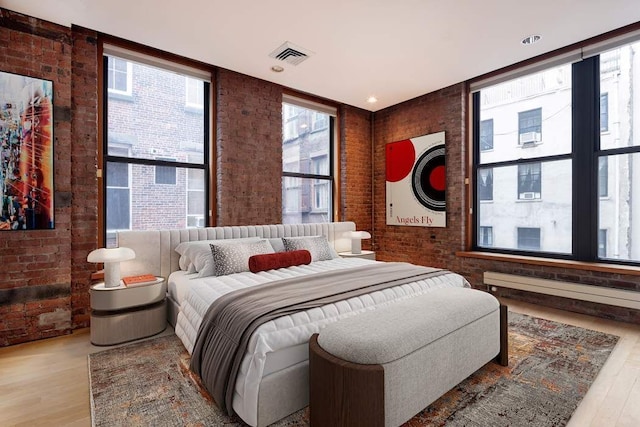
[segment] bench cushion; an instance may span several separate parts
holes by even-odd
[[[499,307],[498,299],[485,292],[465,288],[455,289],[437,289],[416,297],[391,303],[386,306],[351,317],[328,325],[320,332],[318,343],[325,351],[344,360],[361,364],[386,364],[412,353],[454,332],[479,319],[497,311]]]

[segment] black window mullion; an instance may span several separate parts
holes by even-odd
[[[480,228],[479,202],[478,187],[477,183],[478,175],[478,166],[480,162],[480,93],[479,91],[472,94],[472,144],[473,148],[472,175],[471,183],[476,187],[472,189],[473,198],[472,205],[472,217],[474,221],[474,224],[472,228],[472,246],[474,249],[478,249],[478,236]]]
[[[596,151],[599,143],[600,125],[599,115],[600,93],[599,57],[595,56],[573,64],[572,69],[572,108],[573,184],[573,238],[572,242],[574,258],[581,261],[592,261],[597,259],[598,231],[598,171]]]

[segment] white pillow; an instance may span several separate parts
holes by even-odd
[[[266,240],[262,240],[255,242],[247,242],[231,244],[210,244],[210,247],[215,267],[215,276],[222,276],[230,274],[250,271],[249,266],[249,258],[254,255],[274,253],[273,246]]]
[[[306,249],[310,252],[312,258],[312,262],[334,259],[340,257],[332,246],[329,243],[326,236],[305,236],[303,237],[288,237],[282,238],[284,246],[287,251]]]
[[[182,263],[187,265],[187,274],[198,273],[198,277],[203,277],[210,276],[215,274],[215,269],[210,244],[230,244],[242,242],[256,242],[264,239],[257,237],[251,237],[249,238],[227,239],[208,240],[190,241],[181,243],[175,248],[176,252],[187,259]]]

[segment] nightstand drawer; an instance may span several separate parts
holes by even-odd
[[[166,299],[154,305],[141,308],[121,311],[109,312],[92,312],[91,317],[91,326],[90,330],[91,342],[95,345],[111,345],[139,339],[151,336],[159,333],[165,330],[167,324],[166,311]]]
[[[92,310],[110,311],[142,306],[159,302],[165,298],[167,290],[166,282],[163,278],[159,278],[156,283],[134,286],[122,286],[114,288],[105,288],[103,283],[91,287],[90,300]]]

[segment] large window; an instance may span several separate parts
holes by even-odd
[[[138,61],[133,51],[122,54],[122,49],[105,46],[104,67],[105,88],[104,99],[104,162],[105,178],[104,216],[106,246],[115,246],[115,231],[131,229],[167,229],[205,226],[207,216],[208,144],[209,138],[208,119],[209,113],[208,96],[210,79],[203,73],[191,75],[192,70],[185,67],[185,74],[163,68],[145,56]],[[185,105],[194,106],[200,104],[201,110],[185,109]],[[128,97],[122,96],[128,91]]]
[[[474,190],[474,248],[503,253],[518,253],[595,262],[603,260],[631,264],[640,264],[640,209],[635,209],[640,192],[640,129],[633,129],[639,117],[632,105],[640,96],[640,42],[635,42],[567,63],[558,63],[545,69],[535,68],[529,75],[518,71],[516,79],[493,79],[493,83],[473,85]],[[493,150],[486,150],[486,124],[490,119],[494,130]],[[492,203],[481,203],[488,198],[487,175],[491,169]],[[492,245],[487,245],[486,233],[489,227],[492,231]]]
[[[333,157],[335,136],[334,123],[335,109],[306,101],[288,97],[284,100],[282,110],[283,132],[283,168],[282,191],[282,223],[300,223],[331,222],[333,217],[333,196],[332,191],[334,179]]]

